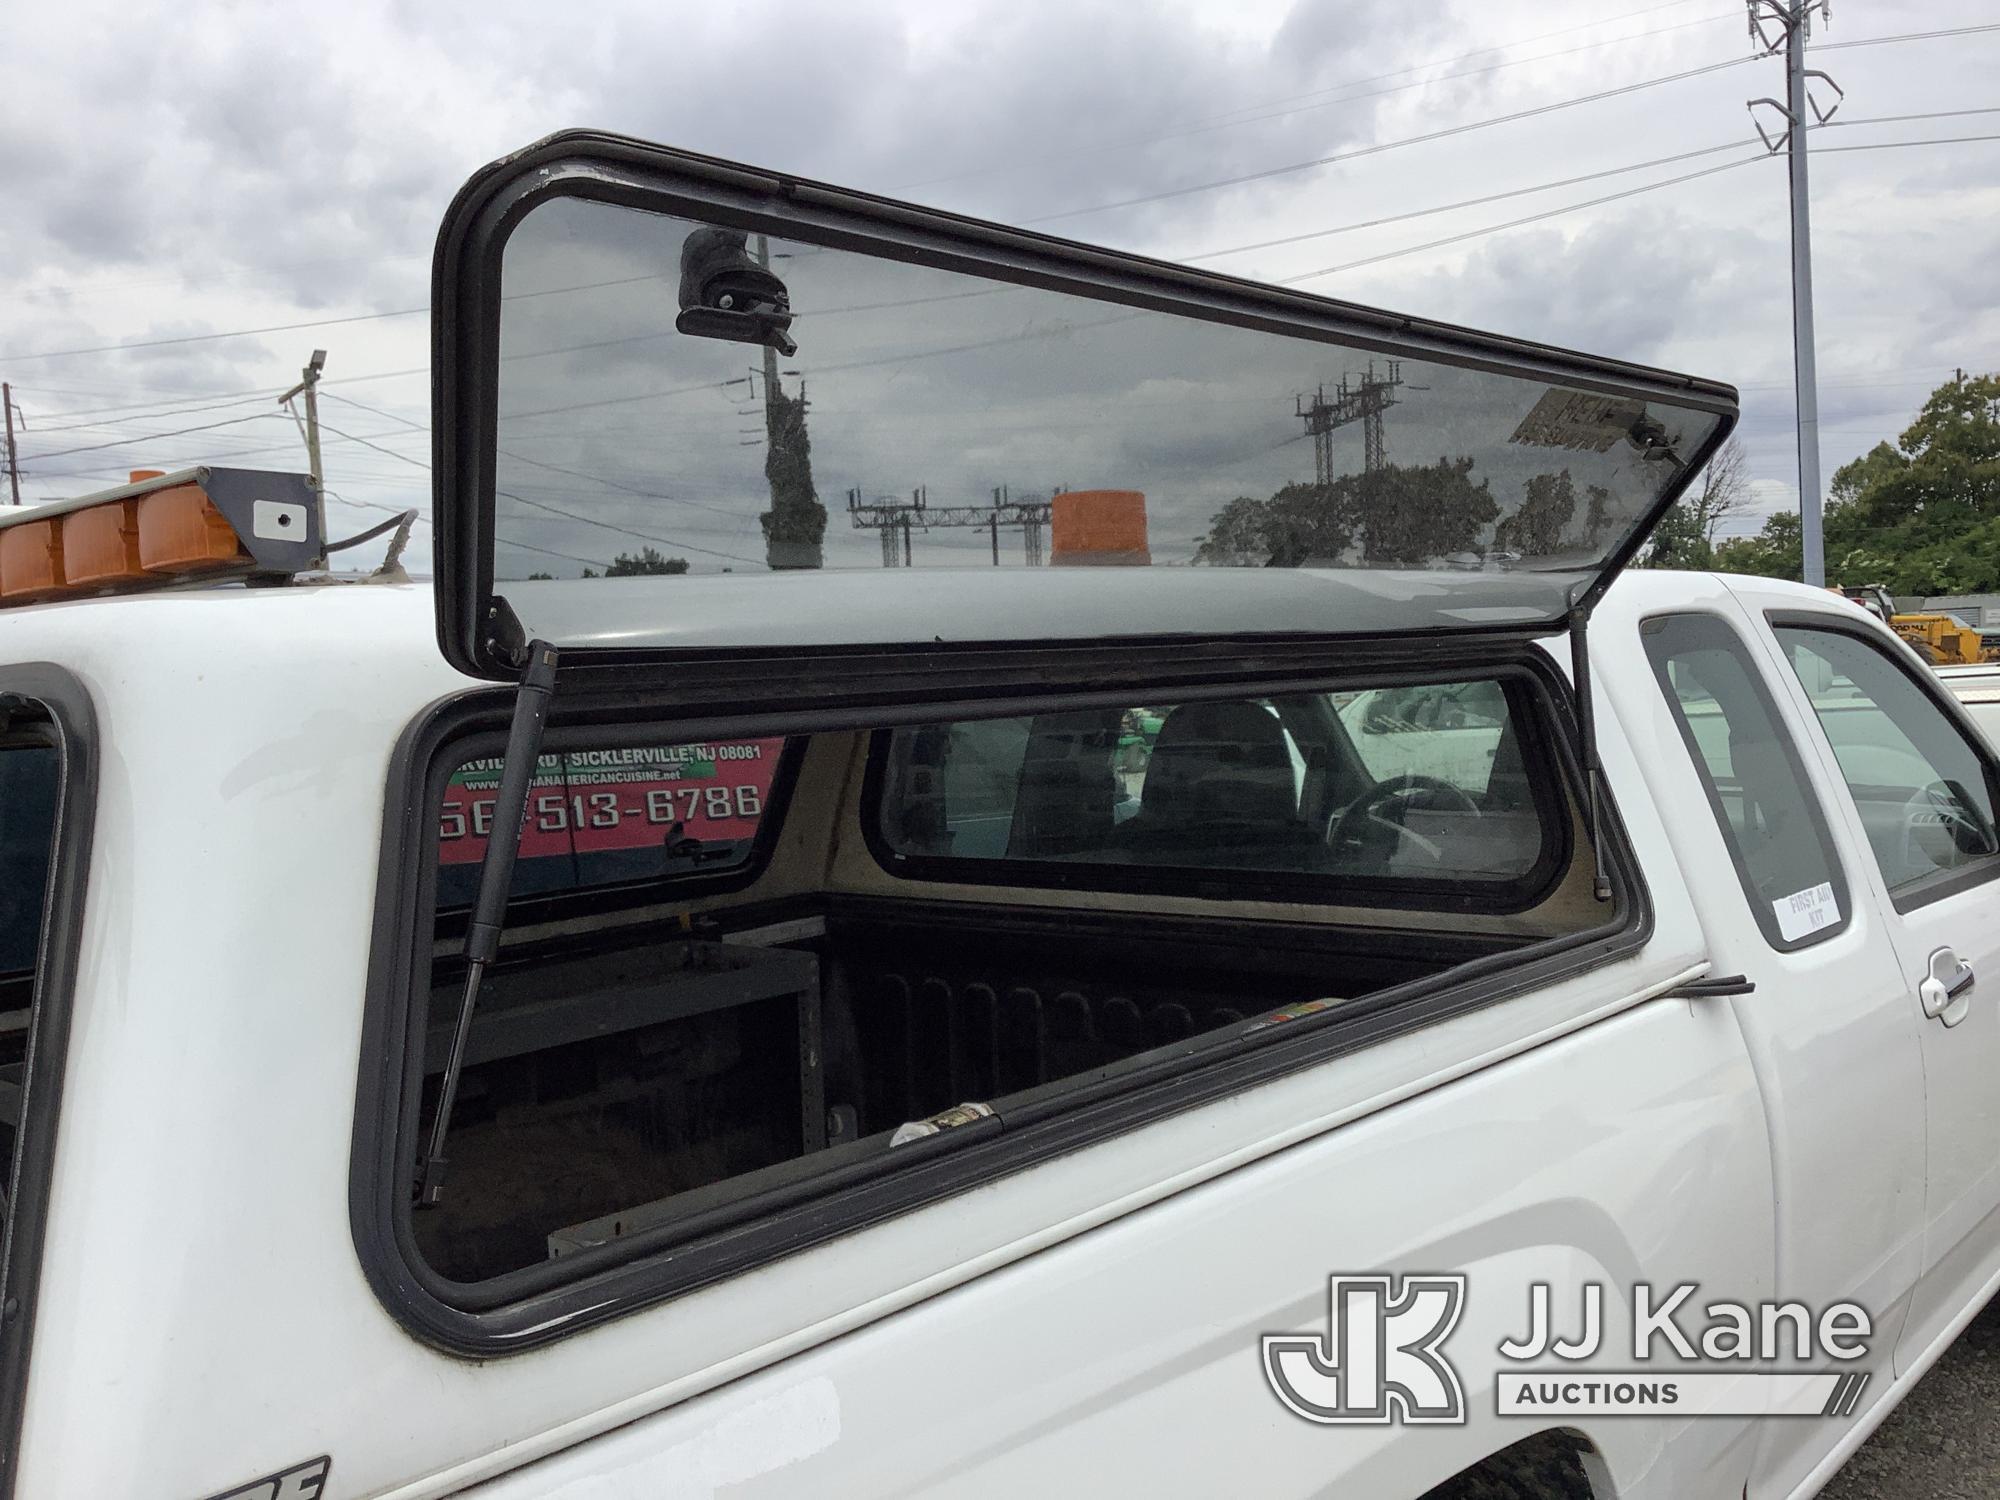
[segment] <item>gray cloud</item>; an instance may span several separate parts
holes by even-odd
[[[41,362],[7,356],[413,307],[428,299],[428,253],[443,204],[477,164],[558,126],[587,123],[1014,221],[1161,191],[1424,131],[1742,54],[1741,21],[1707,25],[1697,4],[1576,31],[1637,7],[1610,2],[1557,16],[1532,0],[1443,0],[1402,10],[1307,3],[848,4],[671,9],[625,0],[578,19],[523,0],[498,0],[471,13],[414,2],[313,9],[87,0],[10,16],[0,230],[0,369],[45,426],[67,411],[288,384],[309,347],[329,347],[333,380],[425,365],[421,317]],[[1791,480],[1782,188],[1775,173],[1756,168],[1311,284],[1316,289],[1742,381],[1754,473],[1770,483]],[[1931,381],[1955,364],[1991,365],[2000,146],[1829,155],[1815,167],[1827,469],[1905,424]],[[1194,250],[1281,236],[1693,148],[1743,134],[1742,99],[1776,82],[1761,63],[1582,110],[1230,190],[1055,221],[1058,232],[1157,250]],[[1995,38],[1826,53],[1849,94],[1848,118],[1986,104]],[[247,462],[297,463],[296,440],[276,421],[47,462],[32,494],[101,482],[126,461],[168,461],[263,445]],[[1383,253],[1580,196],[1576,190],[1218,263],[1274,276]],[[1839,40],[1988,20],[1981,0],[1880,0],[1839,8]],[[396,504],[425,494],[419,469],[351,444],[329,444],[330,479],[353,499]],[[400,377],[328,389],[425,422],[423,379]],[[164,413],[28,442],[33,453],[189,424]],[[1999,129],[1976,119],[1826,132],[1824,145]],[[422,460],[428,444],[394,421],[347,409],[339,424]],[[1484,45],[1561,31],[1565,34],[1392,80],[1375,77]],[[1522,56],[1545,60],[1392,92],[1393,86]],[[577,419],[578,455],[616,448],[607,427]],[[643,379],[646,346],[619,351],[621,373]],[[581,321],[561,341],[631,332]],[[1583,52],[1578,45],[1670,26],[1678,29]],[[996,401],[1019,369],[994,362]]]

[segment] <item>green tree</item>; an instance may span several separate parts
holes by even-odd
[[[1698,488],[1675,503],[1656,525],[1642,554],[1641,567],[1706,570],[1717,566],[1717,533],[1724,521],[1739,513],[1748,502],[1747,453],[1734,435],[1724,442],[1704,470]]]
[[[647,545],[637,555],[621,553],[615,557],[603,576],[608,577],[683,575],[690,571],[686,558],[665,556],[655,547]]]
[[[1969,376],[1961,372],[1932,391],[1916,418],[1893,445],[1884,441],[1838,470],[1829,484],[1824,526],[1827,579],[1834,586],[1880,584],[1896,594],[1970,593],[2000,589],[2000,375]],[[1724,570],[1797,579],[1803,575],[1798,514],[1786,511],[1770,518],[1758,536],[1727,541],[1715,549],[1715,565]]]
[[[1962,372],[1935,389],[1894,447],[1884,442],[1836,472],[1830,487],[1825,522],[1829,582],[1845,584],[1881,584],[1898,594],[1936,594],[2000,589],[2000,555],[1994,547],[2000,519],[2000,375],[1966,376]]]
[[[1719,571],[1798,580],[1802,578],[1802,547],[1800,518],[1796,511],[1778,512],[1768,518],[1759,534],[1729,539],[1715,545],[1713,566]]]

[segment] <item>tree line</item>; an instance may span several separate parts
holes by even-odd
[[[1942,595],[2000,591],[2000,375],[1968,375],[1962,370],[1932,391],[1914,420],[1893,442],[1885,440],[1834,473],[1826,497],[1823,532],[1827,582],[1832,586],[1881,584],[1897,595]],[[1756,535],[1722,541],[1714,547],[1713,566],[1720,570],[1795,579],[1802,576],[1801,522],[1796,510],[1771,515]]]

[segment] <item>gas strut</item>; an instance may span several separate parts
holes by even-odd
[[[545,642],[531,640],[526,647],[526,662],[515,700],[488,839],[484,852],[465,946],[466,976],[427,1148],[418,1176],[417,1207],[432,1207],[440,1201],[448,1161],[443,1154],[479,993],[486,970],[497,955],[529,793],[534,779],[557,666],[558,650]]]

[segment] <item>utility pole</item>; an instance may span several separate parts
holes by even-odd
[[[1815,10],[1824,21],[1830,14],[1829,0],[1747,0],[1751,38],[1767,57],[1784,53],[1788,86],[1784,103],[1769,97],[1750,101],[1747,108],[1768,151],[1788,153],[1798,462],[1803,581],[1814,586],[1825,586],[1815,344],[1812,291],[1807,138],[1811,124],[1824,124],[1838,108],[1842,90],[1826,73],[1805,68],[1805,52]],[[1834,103],[1823,111],[1808,89],[1808,79],[1819,79],[1834,92]],[[1785,123],[1776,137],[1767,131],[1756,113],[1760,105],[1776,110]],[[1766,22],[1780,29],[1776,37],[1766,30]]]
[[[17,507],[21,504],[19,485],[18,460],[14,428],[15,409],[11,397],[11,383],[0,382],[0,403],[5,409],[5,425],[6,457],[10,483],[12,504]]]
[[[316,389],[326,358],[326,351],[317,348],[302,371],[301,381],[277,399],[279,405],[289,408],[293,399],[302,395],[305,409],[304,431],[309,463],[309,471],[319,509],[320,536],[327,537],[320,436],[317,410]]]

